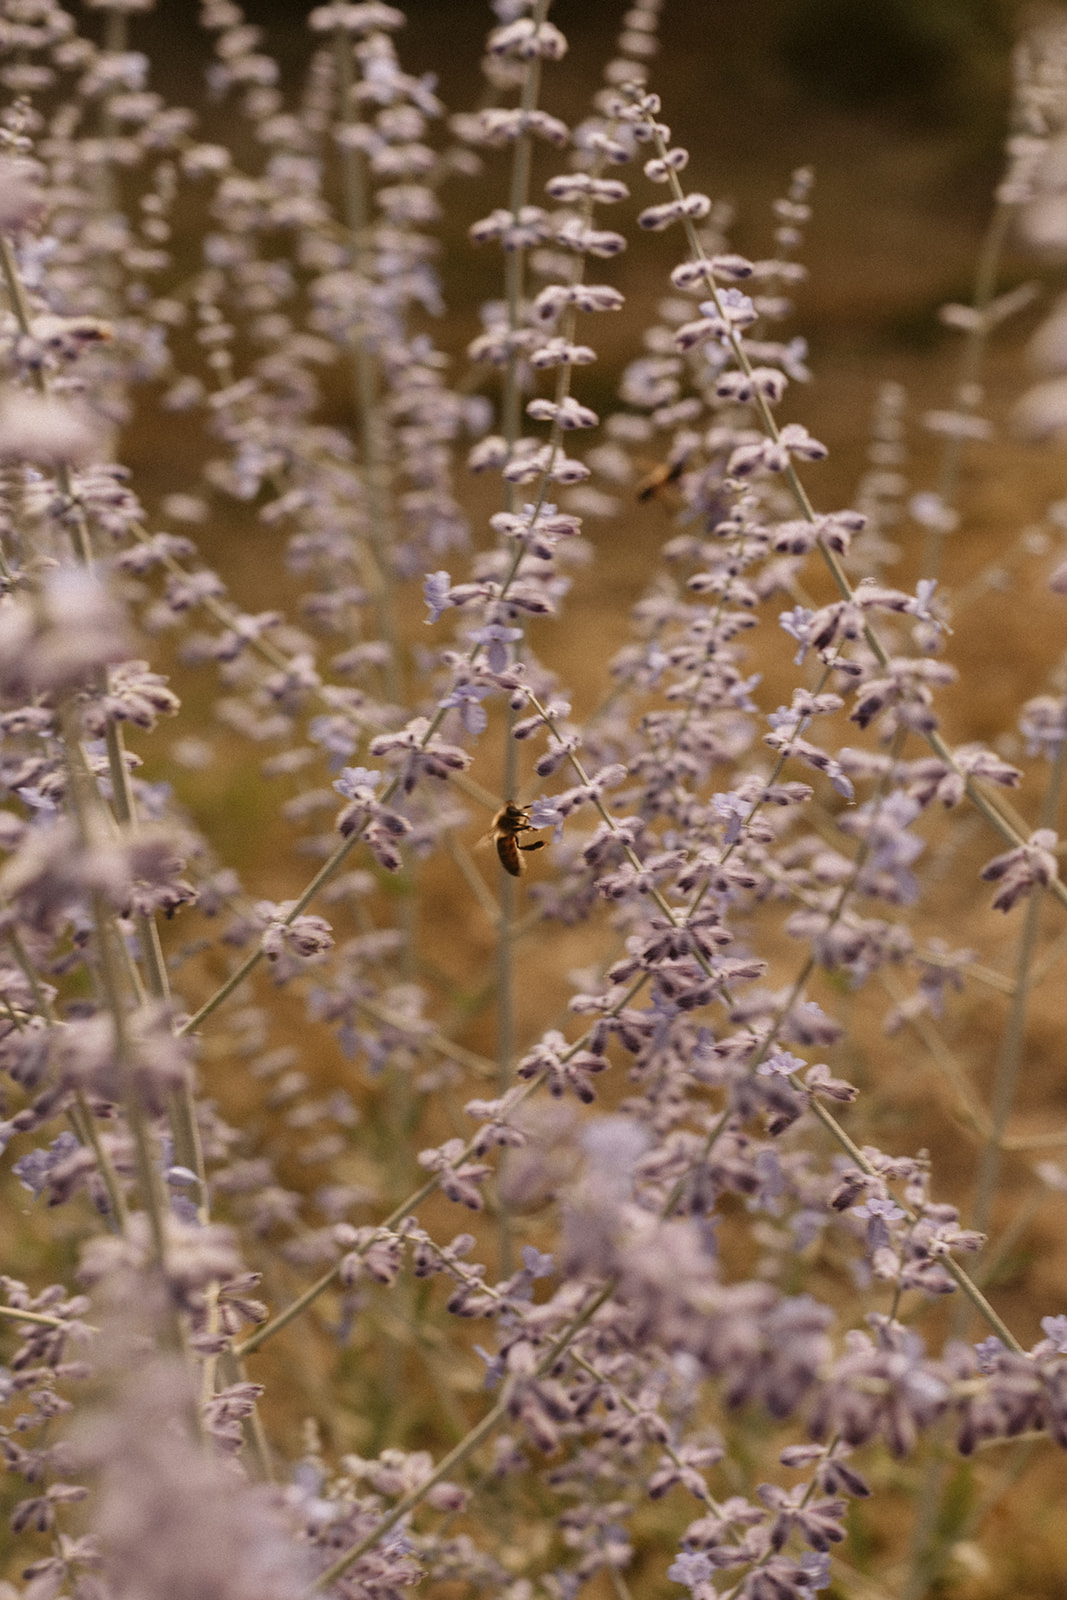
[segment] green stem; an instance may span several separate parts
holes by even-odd
[[[70,1325],[69,1321],[42,1313],[28,1311],[5,1305],[0,1305],[0,1319],[7,1319],[12,1321],[54,1328],[58,1330],[68,1329]],[[90,1324],[81,1324],[92,1332],[100,1332],[97,1328]]]
[[[955,408],[965,414],[973,414],[978,396],[978,381],[989,334],[986,312],[994,296],[1001,258],[1015,210],[1015,205],[998,201],[978,257],[972,306],[979,316],[973,326],[967,331],[953,398]],[[938,480],[937,496],[942,507],[951,507],[955,501],[963,459],[964,439],[954,435],[946,439]],[[923,576],[936,579],[939,574],[947,530],[939,526],[926,529],[922,568]]]
[[[982,1232],[987,1231],[1000,1170],[1004,1136],[1014,1103],[1025,1046],[1025,1024],[1034,971],[1034,961],[1044,896],[1040,888],[1034,888],[1028,897],[1016,960],[1014,985],[1008,1021],[1000,1051],[991,1107],[992,1129],[980,1159],[974,1206],[974,1227]],[[1053,827],[1059,811],[1067,763],[1067,741],[1061,741],[1057,747],[1045,796],[1040,827]]]
[[[399,644],[393,616],[390,551],[394,538],[394,519],[391,488],[391,472],[379,397],[381,377],[379,361],[366,337],[358,335],[351,351],[353,395],[364,468],[363,476],[367,494],[368,534],[365,547],[371,554],[373,571],[364,563],[364,577],[374,605],[379,632],[389,648],[384,674],[386,691],[393,704],[404,703]],[[368,257],[368,205],[365,157],[344,138],[340,142],[343,209],[356,269]],[[352,39],[342,26],[333,32],[333,51],[338,83],[338,122],[342,131],[352,125],[354,81],[352,66]]]

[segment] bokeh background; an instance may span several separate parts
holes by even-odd
[[[733,246],[755,257],[772,253],[772,205],[797,165],[814,167],[813,215],[800,255],[808,270],[789,330],[808,338],[814,382],[790,396],[790,412],[831,448],[829,461],[805,475],[820,508],[848,506],[867,463],[872,411],[885,380],[903,385],[909,475],[914,491],[932,488],[941,447],[920,425],[924,411],[949,404],[959,340],[937,320],[941,304],[970,301],[978,251],[1004,161],[1013,42],[1033,9],[1017,0],[665,0],[661,52],[651,74],[676,140],[691,150],[690,185],[734,205]],[[1014,708],[1046,687],[1063,650],[1063,611],[1043,587],[1061,537],[1046,508],[1067,495],[1067,457],[1062,446],[1035,447],[1012,435],[1011,410],[1027,384],[1026,343],[1067,276],[1057,262],[1035,262],[1014,239],[1003,263],[1001,289],[1039,278],[1043,294],[996,337],[983,374],[995,437],[967,455],[960,489],[961,529],[949,542],[942,578],[955,603],[950,652],[961,681],[941,702],[952,739],[980,738],[1015,756]],[[970,1600],[1067,1596],[1063,1460],[1049,1451],[957,1467],[939,1463],[936,1447],[921,1468],[881,1464],[874,1513],[856,1507],[848,1556],[852,1600],[904,1594],[916,1502],[940,1484],[937,1535],[945,1552],[933,1591]],[[271,1428],[292,1449],[306,1415],[318,1416],[328,1449],[372,1451],[397,1434],[435,1449],[453,1441],[478,1380],[459,1371],[415,1294],[400,1312],[383,1302],[338,1356],[328,1337],[268,1351],[254,1374],[272,1393]],[[866,1124],[887,1149],[933,1151],[938,1195],[966,1206],[977,1150],[962,1130],[958,1098],[912,1035],[884,1036],[878,1011],[858,1008],[847,1069],[863,1087]],[[605,667],[671,525],[669,505],[627,509],[607,533],[590,526],[598,561],[577,583],[563,626],[540,646],[582,707],[595,704],[606,689]],[[219,733],[207,768],[180,771],[155,761],[254,892],[279,898],[300,886],[305,872],[271,792],[251,776],[258,757]],[[997,1260],[996,1301],[1024,1342],[1039,1337],[1038,1319],[1067,1303],[1067,1198],[1035,1185],[1032,1152],[1007,1161],[998,1221],[1009,1244]],[[343,1176],[379,1192],[392,1145],[411,1138],[412,1107],[390,1090],[359,1080],[328,1039],[308,1058],[299,1006],[280,1004],[271,1043],[295,1046],[316,1089],[351,1091],[365,1122]],[[409,0],[399,51],[408,70],[434,72],[451,111],[478,103],[480,50],[490,18],[483,0]],[[493,928],[468,911],[446,869],[426,879],[420,934],[426,962],[469,1006],[471,1047],[488,1043],[473,1000],[492,957]],[[498,259],[465,247],[468,222],[504,200],[502,163],[449,210],[441,267],[450,309],[436,337],[461,360],[482,299],[499,293]],[[992,849],[967,823],[930,870],[936,897],[929,926],[999,962],[1004,930],[974,877]],[[543,103],[571,121],[584,115],[625,8],[621,0],[557,0],[551,15],[571,41],[568,59],[546,74]],[[1067,1122],[1063,1042],[1067,1011],[1055,965],[1033,1004],[1020,1114],[1035,1132]],[[611,274],[629,296],[583,398],[607,409],[614,380],[664,290],[676,241],[645,240]],[[286,1160],[283,1109],[255,1079],[221,1072],[240,1016],[206,1035],[204,1069],[250,1146],[276,1153],[287,1182],[311,1191],[318,1176]],[[157,13],[133,19],[131,43],[152,55],[154,82],[170,99],[201,106],[203,58],[192,0],[164,0]],[[148,504],[192,484],[206,446],[194,430],[161,425],[148,409],[133,418],[121,452]],[[249,611],[277,603],[277,576],[253,516],[235,508],[206,553]],[[992,1075],[1005,1007],[977,993],[952,1018],[950,1042],[981,1097]],[[305,5],[275,2],[245,6],[294,86],[309,55]],[[520,998],[520,1034],[544,1024],[544,991],[596,949],[554,934],[553,970],[533,955],[538,981]],[[27,1260],[61,1259],[66,1243],[10,1189],[23,1214]],[[213,685],[175,660],[170,665],[194,721],[209,727]],[[902,522],[892,580],[907,588],[918,573],[921,530]],[[205,105],[205,136],[229,142],[228,112]],[[633,1580],[665,1587],[660,1558]],[[474,515],[496,509],[472,487]],[[390,1359],[376,1361],[375,1338],[389,1340]]]

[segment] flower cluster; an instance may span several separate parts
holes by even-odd
[[[999,1297],[1016,1232],[1067,1189],[1053,1129],[1028,1125],[1021,1069],[1061,1021],[1040,1008],[1063,951],[1060,824],[1067,751],[1064,664],[1025,688],[1016,734],[964,716],[967,598],[1010,581],[1004,564],[954,594],[946,540],[963,521],[962,452],[995,443],[977,376],[986,340],[1033,292],[995,293],[996,252],[1015,213],[1033,243],[1062,250],[1067,30],[1040,19],[1019,50],[1008,159],[973,305],[944,308],[966,345],[960,383],[921,423],[942,454],[937,488],[908,493],[907,396],[883,384],[855,497],[824,508],[812,486],[828,450],[791,411],[813,372],[794,318],[815,174],[798,166],[775,201],[766,256],[734,247],[731,208],[695,187],[654,85],[662,0],[632,0],[587,115],[573,126],[556,109],[568,43],[545,0],[493,0],[480,109],[449,114],[434,79],[405,66],[402,6],[342,0],[309,11],[303,69],[283,68],[235,0],[201,0],[207,98],[199,112],[168,102],[144,0],[95,0],[82,17],[53,0],[0,0],[0,1140],[11,1245],[0,1287],[0,1430],[26,1600],[332,1595],[371,1600],[426,1584],[568,1600],[601,1574],[620,1596],[648,1572],[702,1600],[812,1600],[850,1548],[850,1505],[927,1468],[909,1595],[938,1587],[957,1542],[940,1456],[1067,1447],[1067,1315]],[[662,298],[634,340],[624,253],[667,248]],[[651,552],[629,618],[602,602],[625,554]],[[1030,434],[1057,431],[1058,376],[1020,407]],[[1019,546],[1042,560],[1067,524],[1062,500]],[[493,286],[475,316],[448,310],[460,276]],[[1064,340],[1062,306],[1035,342],[1048,373]],[[924,534],[921,566],[906,551],[906,515]],[[1067,591],[1062,548],[1046,587]]]

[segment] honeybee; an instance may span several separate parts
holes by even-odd
[[[636,499],[642,503],[646,503],[658,497],[663,490],[678,482],[687,464],[688,450],[654,466],[638,483],[635,488]]]
[[[512,877],[519,877],[526,866],[519,852],[532,852],[544,847],[546,840],[541,840],[528,844],[519,844],[518,835],[534,830],[529,822],[529,808],[520,807],[510,800],[494,817],[490,836],[496,848],[501,865]]]

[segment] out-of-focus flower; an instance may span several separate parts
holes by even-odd
[[[100,444],[100,434],[91,417],[63,400],[8,386],[0,392],[0,460],[7,462],[27,461],[47,465],[64,464],[73,465],[85,463],[97,452]]]

